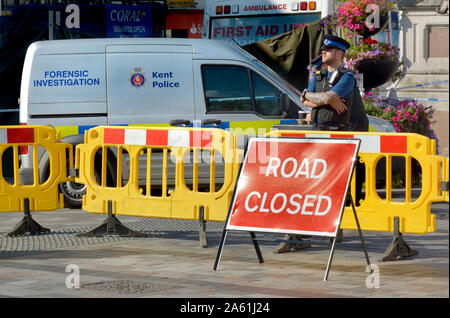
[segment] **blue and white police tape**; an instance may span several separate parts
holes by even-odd
[[[366,97],[371,98],[384,99],[403,100],[413,100],[428,101],[447,102],[449,102],[449,100],[447,99],[427,98],[422,98],[404,97],[398,97],[380,96],[372,96],[366,95]]]
[[[438,81],[421,84],[413,85],[412,86],[400,87],[396,88],[396,87],[383,90],[380,90],[380,92],[396,90],[399,90],[413,88],[427,86],[433,85],[437,85],[449,83],[449,80],[440,80],[442,81]]]

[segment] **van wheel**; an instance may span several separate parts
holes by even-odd
[[[64,207],[75,209],[82,209],[82,201],[83,197],[86,193],[86,185],[78,183],[73,181],[69,182],[60,183],[59,188],[64,197]],[[100,180],[99,173],[94,169],[94,176],[97,181]]]
[[[73,182],[65,182],[59,184],[59,192],[63,193],[64,199],[64,207],[71,208],[80,209],[82,205],[82,197],[85,193],[85,185]],[[40,184],[44,183],[49,178],[50,174],[50,159],[47,151],[43,156],[39,163],[40,180]],[[69,167],[69,159],[67,159],[67,167]]]
[[[77,183],[75,182],[66,182],[59,185],[61,193],[63,193],[64,199],[64,206],[69,208],[80,209],[81,209],[82,205],[82,197],[86,192],[86,185]]]

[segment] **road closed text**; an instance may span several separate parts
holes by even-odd
[[[293,194],[289,197],[284,193],[276,193],[268,203],[267,197],[268,193],[266,192],[261,193],[257,191],[253,191],[247,195],[244,206],[247,212],[255,212],[253,211],[280,213],[284,211],[290,214],[295,214],[299,213],[303,215],[313,215],[322,216],[327,214],[331,208],[331,199],[329,196],[319,195],[312,195],[308,194],[303,196],[303,195],[297,193]]]
[[[330,236],[335,236],[345,205],[345,200],[350,182],[353,165],[360,141],[351,139],[333,140],[326,138],[288,138],[253,138],[249,141],[245,158],[239,176],[231,209],[231,214],[227,226],[227,230],[243,230]],[[276,153],[266,151],[272,147],[277,148]]]
[[[332,205],[332,199],[328,195],[314,194],[294,193],[288,194],[280,192],[268,196],[268,192],[258,191],[251,191],[246,197],[244,203],[244,207],[247,212],[270,212],[278,214],[284,212],[293,215],[299,213],[303,215],[325,216],[330,210]],[[305,158],[300,161],[293,157],[289,157],[283,160],[277,157],[270,157],[267,166],[262,169],[265,177],[272,178],[298,179],[303,178],[306,183],[308,179],[320,179],[326,174],[327,168],[327,164],[326,160],[318,158],[314,159]]]

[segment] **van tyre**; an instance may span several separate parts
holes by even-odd
[[[77,183],[75,182],[64,182],[59,185],[60,192],[63,194],[64,198],[64,207],[75,209],[81,209],[82,205],[82,197],[86,192],[86,185]]]
[[[86,185],[78,183],[73,181],[69,182],[60,183],[59,188],[64,197],[64,207],[74,209],[82,209],[82,203],[83,197],[86,193]],[[94,169],[94,176],[98,183],[100,179],[100,175],[97,169]]]

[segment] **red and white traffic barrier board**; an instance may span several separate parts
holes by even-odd
[[[1,129],[0,130],[0,144],[6,144],[19,143],[23,144],[28,143],[34,143],[34,128],[3,128]]]
[[[398,153],[403,154],[407,153],[407,148],[408,144],[407,140],[407,136],[381,135],[372,135],[344,134],[327,134],[319,133],[321,134],[307,133],[298,133],[294,132],[286,133],[282,132],[280,136],[283,137],[295,137],[318,138],[351,138],[360,139],[361,141],[359,152],[364,153]]]
[[[344,207],[346,196],[359,146],[360,141],[353,139],[323,139],[313,138],[309,139],[277,138],[255,138],[250,140],[237,183],[226,226],[226,230],[243,230],[253,232],[273,232],[328,236],[336,236]],[[276,155],[261,156],[265,149],[273,149],[272,143],[276,143]]]
[[[212,131],[193,130],[147,129],[127,129],[105,128],[104,133],[104,138],[103,142],[107,144],[134,145],[162,146],[185,147],[212,147]]]

